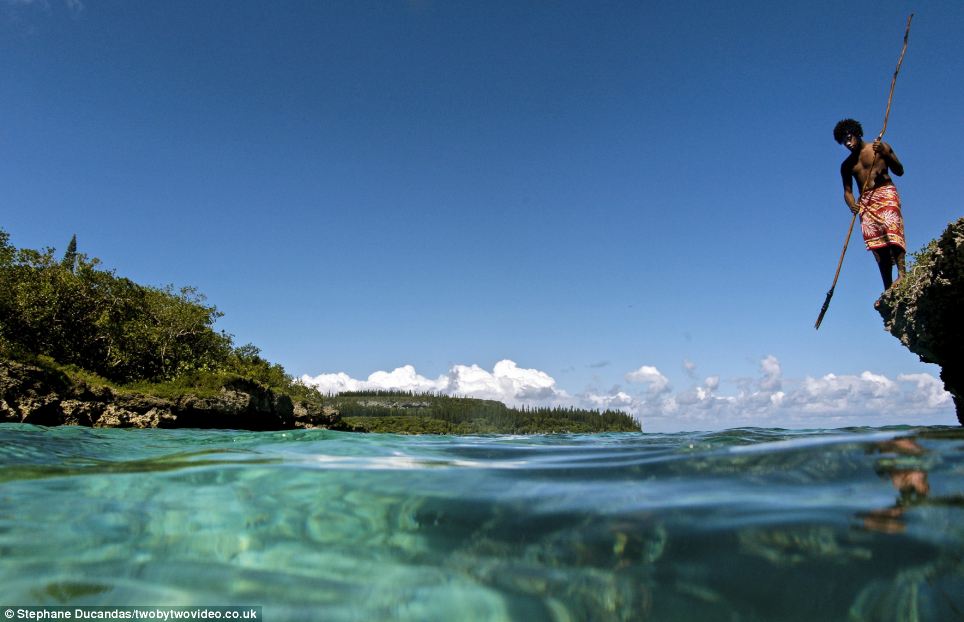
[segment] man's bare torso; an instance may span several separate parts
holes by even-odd
[[[873,143],[863,143],[858,153],[853,153],[841,164],[841,173],[856,180],[859,191],[863,190],[868,178],[872,179],[865,189],[869,190],[886,185],[893,185],[885,158],[879,155],[875,158]],[[886,143],[882,143],[883,149],[890,150],[890,146]]]

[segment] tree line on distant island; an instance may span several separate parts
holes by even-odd
[[[161,396],[219,391],[226,383],[238,378],[253,380],[270,389],[297,399],[335,407],[346,421],[365,431],[421,433],[513,433],[639,431],[639,423],[623,412],[584,410],[569,408],[509,408],[500,402],[404,391],[364,391],[325,396],[288,375],[282,366],[266,361],[254,345],[234,346],[233,337],[213,326],[222,313],[193,287],[154,287],[141,285],[100,267],[101,262],[78,251],[75,235],[61,258],[49,247],[40,251],[12,246],[8,232],[0,229],[0,357],[41,363],[90,382],[109,384]]]
[[[503,433],[524,434],[556,432],[640,431],[639,423],[629,415],[621,411],[607,410],[602,412],[571,407],[532,407],[510,408],[498,401],[449,396],[437,393],[377,390],[345,392],[328,398],[341,414],[345,421],[370,431],[406,431],[413,427],[430,428],[433,433],[456,434]]]

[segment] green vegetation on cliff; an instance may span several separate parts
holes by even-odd
[[[90,373],[110,384],[171,391],[218,386],[236,377],[251,379],[293,397],[305,397],[305,389],[293,381],[280,366],[264,360],[254,345],[234,346],[231,335],[214,329],[214,323],[222,314],[194,288],[152,287],[140,285],[99,267],[100,261],[78,252],[73,238],[64,257],[58,260],[52,247],[40,251],[16,248],[9,243],[9,235],[0,228],[0,350],[2,357],[32,360],[43,356],[70,371]]]
[[[194,288],[154,287],[141,285],[99,267],[101,261],[78,252],[76,237],[72,238],[63,257],[57,259],[53,247],[39,251],[13,247],[5,230],[0,231],[0,358],[31,363],[60,374],[83,386],[109,388],[112,396],[136,393],[167,399],[206,397],[252,382],[274,394],[285,396],[314,412],[337,412],[348,425],[364,431],[412,433],[517,433],[639,431],[639,424],[625,413],[553,408],[515,410],[495,401],[395,392],[348,393],[327,397],[291,378],[281,366],[264,360],[255,345],[234,346],[232,336],[213,327],[221,313]]]

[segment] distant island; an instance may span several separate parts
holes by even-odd
[[[232,336],[213,327],[222,313],[194,288],[147,287],[99,267],[102,262],[78,251],[75,236],[60,258],[52,247],[41,251],[13,247],[7,232],[0,228],[0,381],[0,422],[107,427],[169,428],[213,428],[259,430],[318,428],[347,431],[422,434],[491,434],[585,433],[641,430],[639,423],[625,412],[564,408],[510,408],[500,402],[435,394],[386,391],[324,395],[287,374],[283,367],[265,360],[255,345],[236,346]]]

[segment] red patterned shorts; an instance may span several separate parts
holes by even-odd
[[[900,199],[896,189],[893,185],[886,185],[871,190],[862,195],[857,203],[861,218],[862,233],[868,250],[873,250],[893,245],[906,249]]]

